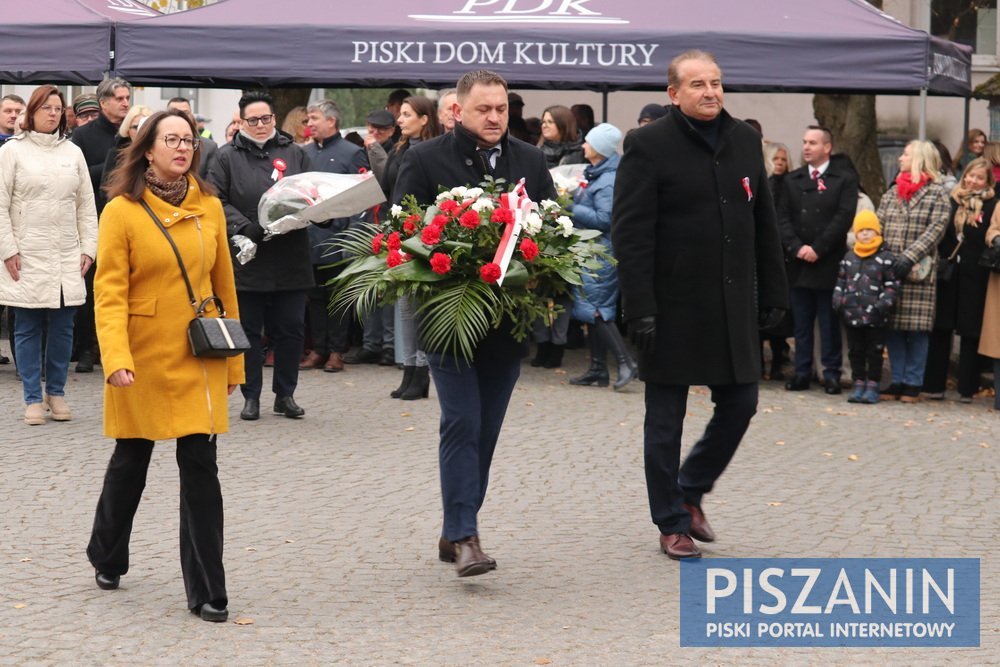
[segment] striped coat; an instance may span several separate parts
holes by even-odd
[[[915,331],[930,331],[933,327],[935,314],[937,246],[943,236],[950,219],[950,202],[947,190],[938,183],[929,183],[913,195],[908,203],[898,197],[895,183],[883,196],[877,214],[883,228],[884,247],[898,258],[904,256],[915,264],[928,255],[932,263],[930,275],[926,281],[915,282],[908,278],[900,279],[896,305],[889,320],[889,328],[894,330]]]

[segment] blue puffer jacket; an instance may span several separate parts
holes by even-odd
[[[616,174],[620,159],[617,153],[594,165],[588,166],[583,173],[588,185],[576,191],[572,212],[574,225],[579,228],[596,229],[604,233],[597,239],[612,253],[610,233],[613,197]],[[590,275],[583,275],[583,287],[574,289],[573,318],[588,323],[595,323],[595,313],[599,313],[602,320],[612,322],[616,319],[619,292],[617,270],[610,262],[604,262],[602,267]]]

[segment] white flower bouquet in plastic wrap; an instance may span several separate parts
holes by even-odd
[[[322,172],[307,172],[280,179],[262,195],[258,208],[258,221],[265,231],[265,241],[270,237],[306,227],[332,219],[354,216],[385,201],[384,193],[372,173],[354,174],[338,174]],[[241,263],[245,263],[255,256],[256,245],[246,237],[234,236],[233,241],[239,249],[237,256]]]
[[[572,196],[575,191],[579,188],[584,181],[584,170],[590,164],[573,164],[569,165],[561,165],[554,167],[549,170],[557,191],[560,196]]]

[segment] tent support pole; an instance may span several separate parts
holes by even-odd
[[[964,102],[964,114],[963,137],[968,137],[970,125],[971,97],[965,97]]]
[[[921,141],[926,140],[927,124],[927,87],[920,89],[920,105],[919,128],[918,137]]]
[[[608,121],[608,110],[609,106],[608,95],[608,91],[607,87],[603,87],[601,91],[602,101],[602,122],[607,123]]]

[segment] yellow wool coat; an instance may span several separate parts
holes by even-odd
[[[216,434],[228,431],[227,385],[244,383],[243,355],[227,358],[199,358],[192,355],[186,329],[194,314],[174,252],[160,230],[139,203],[120,196],[108,203],[100,218],[95,283],[96,326],[106,381],[117,370],[126,369],[134,372],[134,385],[116,388],[106,382],[104,393],[104,435],[115,438],[172,439],[196,433]],[[146,189],[143,198],[176,242],[199,302],[214,293],[221,299],[229,317],[238,319],[238,306],[222,205],[216,197],[204,195],[190,175],[188,193],[180,206],[169,205]],[[208,316],[219,316],[213,307]]]

